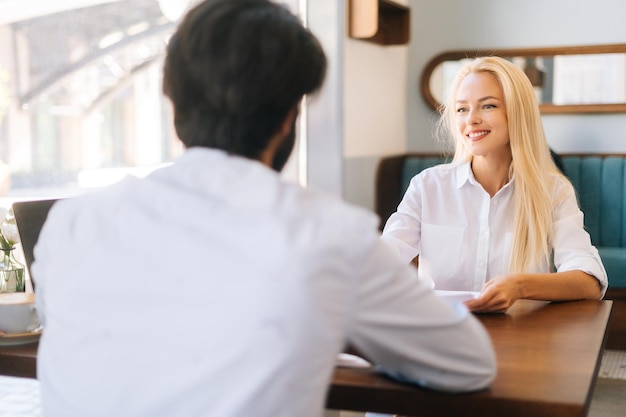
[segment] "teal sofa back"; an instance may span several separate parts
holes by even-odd
[[[626,155],[598,155],[592,154],[580,155],[566,154],[560,156],[565,175],[569,178],[575,188],[580,205],[585,217],[584,224],[590,235],[593,244],[597,247],[607,272],[611,288],[626,288]],[[409,153],[402,155],[386,157],[381,160],[378,167],[376,187],[376,211],[381,219],[381,229],[386,220],[396,209],[412,177],[424,169],[451,160],[438,154],[423,154]]]
[[[626,247],[626,226],[624,210],[626,210],[626,195],[624,187],[624,178],[626,174],[626,158],[619,156],[570,156],[566,155],[561,157],[566,175],[570,180],[576,190],[580,205],[585,217],[585,226],[590,234],[593,242],[596,246],[621,247]]]
[[[585,217],[585,227],[589,232],[593,244],[597,247],[609,277],[609,286],[615,288],[626,288],[626,163],[626,155],[562,155],[561,157],[566,175],[570,180],[576,190],[580,205]]]

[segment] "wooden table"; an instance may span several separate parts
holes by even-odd
[[[14,346],[4,346],[0,347],[0,375],[16,376],[32,378],[36,378],[36,365],[38,342],[29,344]]]
[[[336,369],[327,400],[327,409],[367,411],[430,417],[447,416],[515,417],[519,416],[546,417],[569,417],[586,416],[596,380],[612,305],[612,301],[585,301],[549,303],[520,300],[504,315],[478,315],[493,339],[498,361],[498,375],[489,390],[468,394],[444,394],[396,383],[369,370],[355,369]],[[0,374],[18,376],[35,377],[37,344],[26,345],[0,348]]]
[[[574,417],[587,415],[601,360],[612,303],[611,301],[584,301],[553,303],[519,300],[505,315],[478,315],[493,340],[498,362],[498,375],[489,390],[468,394],[446,394],[398,384],[368,370],[356,369],[336,369],[327,400],[327,409],[366,411],[427,417],[448,416],[515,417],[519,416],[546,417]]]

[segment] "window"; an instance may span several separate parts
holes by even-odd
[[[182,147],[173,130],[170,103],[161,93],[162,65],[166,44],[180,17],[196,0],[24,0],[0,3],[0,205],[6,206],[15,200],[73,195],[84,190],[110,184],[129,174],[143,175],[181,154]],[[296,150],[285,170],[285,176],[296,180],[302,155]],[[280,1],[296,13],[302,0]]]
[[[167,41],[175,27],[175,22],[189,4],[185,1],[125,0],[86,0],[71,2],[73,7],[64,9],[64,1],[53,1],[52,11],[47,0],[14,3],[11,7],[12,14],[0,27],[0,169],[2,176],[0,190],[4,197],[23,198],[70,194],[116,181],[128,173],[142,174],[173,159],[182,149],[172,128],[170,104],[161,92],[162,62]],[[51,13],[38,14],[43,9]]]

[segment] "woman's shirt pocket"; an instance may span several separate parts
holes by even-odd
[[[437,287],[440,287],[440,279],[452,278],[458,271],[465,230],[464,226],[439,225],[426,223],[422,223],[420,245],[420,269],[425,268],[422,272],[431,278],[435,283]]]

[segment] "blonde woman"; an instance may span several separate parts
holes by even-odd
[[[607,276],[597,251],[583,227],[583,215],[579,208],[573,187],[554,165],[545,137],[533,88],[523,71],[508,61],[497,57],[476,58],[462,68],[453,83],[447,103],[442,108],[439,130],[453,141],[455,150],[452,162],[425,170],[413,178],[397,211],[387,220],[382,237],[408,262],[418,255],[418,271],[421,279],[432,282],[435,289],[480,292],[476,298],[465,303],[474,312],[505,312],[517,299],[556,300],[601,299],[607,287]]]

